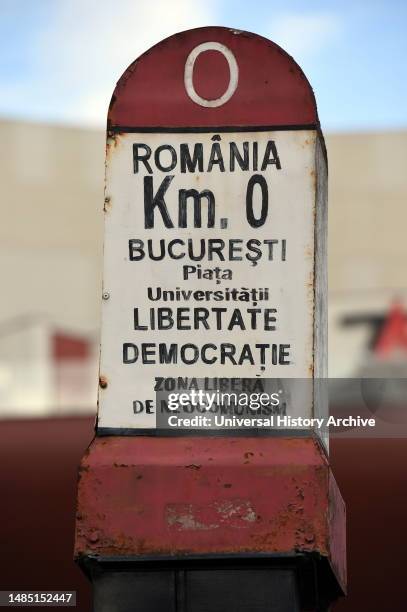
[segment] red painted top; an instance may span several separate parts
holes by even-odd
[[[189,127],[278,126],[318,126],[318,117],[313,91],[304,74],[293,58],[273,42],[254,34],[221,27],[204,27],[176,34],[160,42],[130,65],[118,82],[113,95],[108,115],[108,128],[170,127],[179,128]],[[205,106],[205,101],[217,100],[217,106]],[[216,43],[196,50],[191,56],[191,52],[204,43]],[[186,62],[190,55],[190,67],[185,75]],[[189,93],[186,84],[188,73],[190,78]],[[195,94],[200,102],[193,99]]]

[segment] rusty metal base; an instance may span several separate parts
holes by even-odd
[[[104,563],[124,565],[132,573],[136,562],[143,572],[149,563],[158,568],[157,564],[209,562],[214,569],[219,559],[227,557],[235,563],[244,563],[245,573],[257,562],[278,565],[288,559],[297,569],[297,561],[305,559],[322,579],[330,594],[324,594],[323,600],[332,600],[345,591],[346,577],[345,542],[345,508],[322,447],[314,438],[234,437],[213,438],[103,437],[94,440],[82,462],[80,472],[75,557],[84,566],[101,568]],[[167,566],[166,573],[176,570]]]

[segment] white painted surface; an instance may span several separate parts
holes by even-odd
[[[236,142],[241,150],[243,142],[258,143],[260,160],[267,141],[274,139],[281,164],[279,171],[274,164],[258,174],[265,176],[269,191],[269,212],[267,220],[262,227],[251,227],[246,220],[246,189],[253,170],[229,172],[225,154],[225,172],[220,172],[216,166],[209,172],[181,173],[178,166],[171,173],[174,177],[165,197],[167,207],[175,228],[165,228],[160,215],[156,213],[155,229],[144,229],[143,179],[149,173],[141,164],[139,173],[133,173],[132,143],[145,143],[153,150],[164,144],[170,144],[177,152],[181,143],[204,143],[204,159],[208,160],[213,142],[213,134],[123,134],[110,143],[107,170],[107,211],[105,217],[104,290],[111,297],[103,301],[102,326],[101,373],[109,384],[99,392],[99,427],[136,428],[155,428],[155,414],[133,414],[133,401],[154,400],[154,380],[156,376],[171,377],[276,377],[307,378],[313,374],[314,313],[314,231],[316,132],[295,131],[220,133],[222,151],[227,151],[229,142]],[[276,331],[266,331],[261,326],[256,330],[218,330],[214,328],[183,331],[173,329],[166,331],[133,331],[133,309],[138,308],[143,323],[148,324],[149,309],[160,307],[226,307],[229,313],[235,307],[254,307],[251,302],[221,302],[212,300],[175,302],[151,302],[146,295],[148,287],[170,290],[223,290],[227,287],[269,288],[269,301],[258,302],[258,308],[277,308]],[[226,242],[231,239],[251,240],[283,239],[287,240],[287,261],[260,259],[255,266],[249,261],[198,262],[204,268],[220,267],[231,270],[233,278],[216,284],[216,280],[200,279],[183,280],[183,265],[192,263],[188,259],[153,261],[146,257],[141,261],[129,261],[128,239],[153,240],[157,251],[158,240],[189,239],[196,243],[201,239],[220,238]],[[180,344],[192,343],[196,345],[232,343],[240,348],[244,344],[290,344],[290,365],[272,365],[268,356],[263,370],[256,352],[256,363],[206,365],[199,360],[195,365],[124,363],[122,359],[122,343]],[[178,228],[178,189],[210,189],[216,197],[215,228]],[[153,166],[154,194],[166,175]],[[300,413],[311,415],[312,400],[305,398]],[[228,228],[221,229],[220,218],[228,218]],[[207,206],[202,206],[202,219],[205,224]],[[255,208],[255,215],[259,215],[259,202]]]

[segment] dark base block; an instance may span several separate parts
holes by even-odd
[[[209,558],[177,560],[125,559],[120,560],[88,558],[80,561],[93,584],[94,594],[94,612],[227,612],[276,612],[327,611],[330,603],[341,594],[325,560],[314,555],[300,554],[296,556],[260,558]]]

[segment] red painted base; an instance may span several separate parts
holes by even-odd
[[[322,447],[313,438],[181,437],[101,437],[94,440],[81,464],[79,484],[75,550],[76,558],[97,555],[105,557],[144,556],[148,557],[230,554],[294,554],[300,552],[317,553],[327,559],[341,588],[345,592],[346,578],[345,533],[345,508]]]

